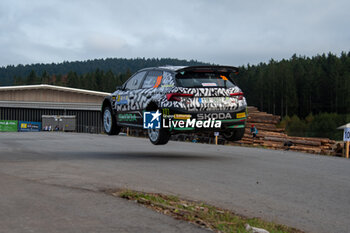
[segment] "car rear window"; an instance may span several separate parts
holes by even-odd
[[[176,74],[175,78],[178,86],[182,87],[195,88],[200,88],[221,87],[228,88],[236,86],[235,85],[230,76],[230,73],[208,72],[183,71],[185,72],[180,72]]]

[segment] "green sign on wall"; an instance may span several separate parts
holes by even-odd
[[[0,132],[17,132],[18,130],[18,121],[6,120],[0,120]]]

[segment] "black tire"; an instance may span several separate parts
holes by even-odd
[[[223,134],[224,138],[229,141],[237,141],[241,140],[244,135],[245,131],[245,128],[238,128],[240,129],[236,129],[228,131],[224,133]]]
[[[152,144],[157,145],[162,145],[167,144],[169,140],[171,135],[169,131],[169,130],[161,128],[162,129],[148,129],[148,135],[150,140]]]
[[[104,132],[109,135],[118,135],[120,131],[120,127],[117,126],[117,124],[115,116],[110,106],[106,106],[103,110],[102,119],[103,122]]]

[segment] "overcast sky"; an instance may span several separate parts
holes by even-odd
[[[233,65],[254,64],[275,59],[290,58],[293,54],[311,56],[318,54],[331,52],[339,55],[341,51],[350,51],[350,0],[324,0],[264,0],[249,1],[211,0],[146,0],[142,1],[130,0],[97,0],[93,1],[83,0],[0,0],[0,66],[37,63],[45,63],[113,57],[134,58],[139,57],[154,58],[168,57],[183,59],[191,59],[225,65]]]

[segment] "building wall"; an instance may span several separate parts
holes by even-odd
[[[36,109],[20,108],[16,108],[0,107],[0,120],[12,120],[25,121],[29,121],[42,122],[42,115],[75,115],[77,120],[77,129],[76,127],[77,132],[92,133],[101,133],[103,130],[101,116],[101,111],[73,110],[51,109]]]
[[[108,95],[108,93],[97,93],[89,92],[87,93],[83,90],[69,90],[58,87],[46,85],[47,86],[36,86],[13,89],[0,88],[0,102],[3,101],[2,105],[0,105],[0,120],[8,120],[29,121],[42,122],[42,115],[72,115],[76,116],[77,132],[99,133],[103,132],[100,109],[94,106],[101,106],[105,94]],[[4,101],[13,101],[13,103],[22,103],[21,106],[13,104]],[[45,103],[34,103],[36,102],[47,102]],[[78,106],[76,110],[74,106]],[[50,103],[54,103],[51,106]]]
[[[91,95],[87,94],[56,90],[46,89],[32,89],[30,90],[4,90],[0,91],[0,100],[5,101],[24,101],[31,102],[29,101],[36,102],[50,102],[73,103],[102,103],[104,96]]]

